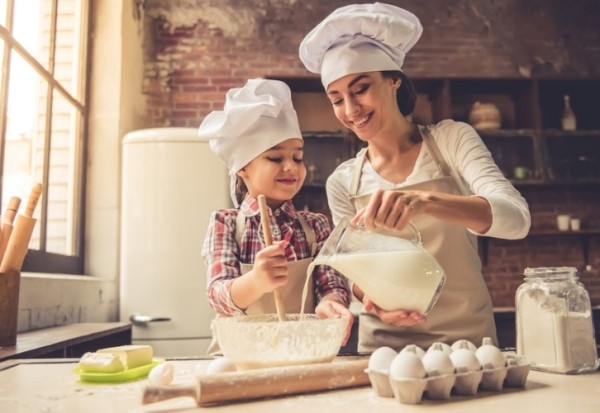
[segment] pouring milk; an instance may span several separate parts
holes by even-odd
[[[403,238],[367,230],[363,227],[350,224],[347,220],[343,220],[334,230],[307,271],[307,281],[303,290],[302,303],[306,299],[309,282],[315,266],[320,265],[330,266],[358,285],[375,304],[385,310],[406,310],[417,311],[425,315],[430,311],[440,293],[445,281],[445,273],[435,258],[420,245],[420,235],[413,225],[413,241]]]

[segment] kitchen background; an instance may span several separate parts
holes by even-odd
[[[307,164],[314,166],[314,177],[298,198],[298,208],[306,205],[327,213],[322,182],[328,171],[356,149],[356,142],[338,127],[322,94],[319,81],[304,69],[297,56],[298,45],[308,30],[335,8],[355,1],[281,0],[277,1],[255,0],[105,0],[93,2],[91,87],[86,214],[85,272],[89,277],[23,274],[19,331],[75,322],[119,320],[119,287],[122,138],[132,130],[157,127],[197,127],[209,111],[222,108],[225,92],[255,76],[283,79],[290,84],[307,138]],[[426,122],[449,117],[466,121],[472,103],[479,99],[495,103],[503,112],[502,132],[482,134],[503,170],[512,179],[515,166],[524,166],[531,170],[531,178],[514,182],[530,204],[533,221],[531,235],[522,241],[480,240],[484,274],[496,308],[511,307],[525,267],[575,265],[595,304],[600,305],[600,121],[597,101],[600,97],[600,17],[595,0],[467,0],[387,1],[413,11],[423,23],[424,35],[406,59],[404,71],[415,80],[422,94],[417,115]],[[570,94],[580,131],[566,135],[559,131],[564,94]],[[582,231],[556,232],[556,215],[565,213],[581,219]]]

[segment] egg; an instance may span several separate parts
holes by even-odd
[[[434,350],[442,351],[443,352],[447,355],[448,355],[452,352],[452,348],[447,344],[442,342],[435,342],[431,344],[432,345],[428,348],[427,352]]]
[[[409,344],[402,349],[401,352],[406,351],[410,351],[415,353],[421,358],[425,355],[425,351],[420,347],[414,344]]]
[[[467,349],[473,352],[475,352],[477,348],[475,344],[470,341],[465,339],[460,339],[462,340],[458,340],[451,345],[451,349],[454,351],[458,349]]]
[[[222,358],[217,358],[212,361],[207,367],[206,374],[217,374],[229,372],[233,372],[237,371],[236,366],[229,359],[225,357],[220,357]]]
[[[156,385],[168,385],[172,383],[174,376],[174,368],[172,364],[168,363],[161,363],[152,368],[148,375],[148,379],[151,384]]]
[[[393,359],[396,357],[397,353],[394,349],[385,346],[377,349],[372,353],[369,359],[368,368],[369,370],[383,372],[388,373]]]
[[[506,361],[503,355],[500,350],[496,346],[492,344],[491,338],[487,337],[483,339],[483,344],[476,350],[475,354],[484,369],[493,369],[498,368],[505,367]]]
[[[476,357],[474,352],[467,348],[458,348],[452,352],[449,356],[455,369],[457,373],[476,371],[481,369],[481,365],[479,359]]]
[[[454,373],[454,366],[448,354],[441,350],[429,349],[423,357],[422,361],[426,371],[427,376],[436,376],[450,374]]]
[[[416,353],[409,351],[405,351],[397,354],[392,361],[390,368],[390,377],[394,379],[421,379],[426,377],[426,373],[425,368],[421,359]]]

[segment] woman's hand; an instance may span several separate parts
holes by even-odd
[[[331,299],[324,298],[320,301],[315,310],[315,312],[319,318],[337,318],[346,317],[348,318],[348,322],[345,336],[343,340],[342,345],[346,344],[350,336],[352,327],[353,325],[354,317],[351,311],[343,305]]]
[[[374,304],[366,295],[363,299],[364,306],[364,310],[374,314],[385,323],[394,325],[400,327],[405,327],[417,325],[426,322],[426,317],[415,311],[407,311],[403,310],[389,311],[384,310]]]
[[[374,229],[383,228],[394,231],[401,231],[407,224],[412,217],[422,212],[425,206],[433,197],[430,193],[423,191],[403,191],[391,190],[385,191],[379,188],[372,195],[366,207],[358,212],[351,222],[354,224],[361,222],[368,229]]]
[[[251,274],[253,282],[256,289],[264,294],[271,292],[276,288],[287,283],[288,277],[288,269],[287,260],[285,255],[286,241],[275,241],[271,245],[266,247],[257,253]]]

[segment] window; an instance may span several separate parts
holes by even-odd
[[[37,220],[22,271],[73,273],[83,273],[83,249],[82,244],[83,224],[85,127],[87,123],[86,88],[87,72],[88,16],[89,0],[0,0],[0,147],[0,200],[3,214],[11,197],[19,197],[21,201],[20,214],[24,210],[31,188],[38,182],[43,183],[43,192],[34,216]]]

